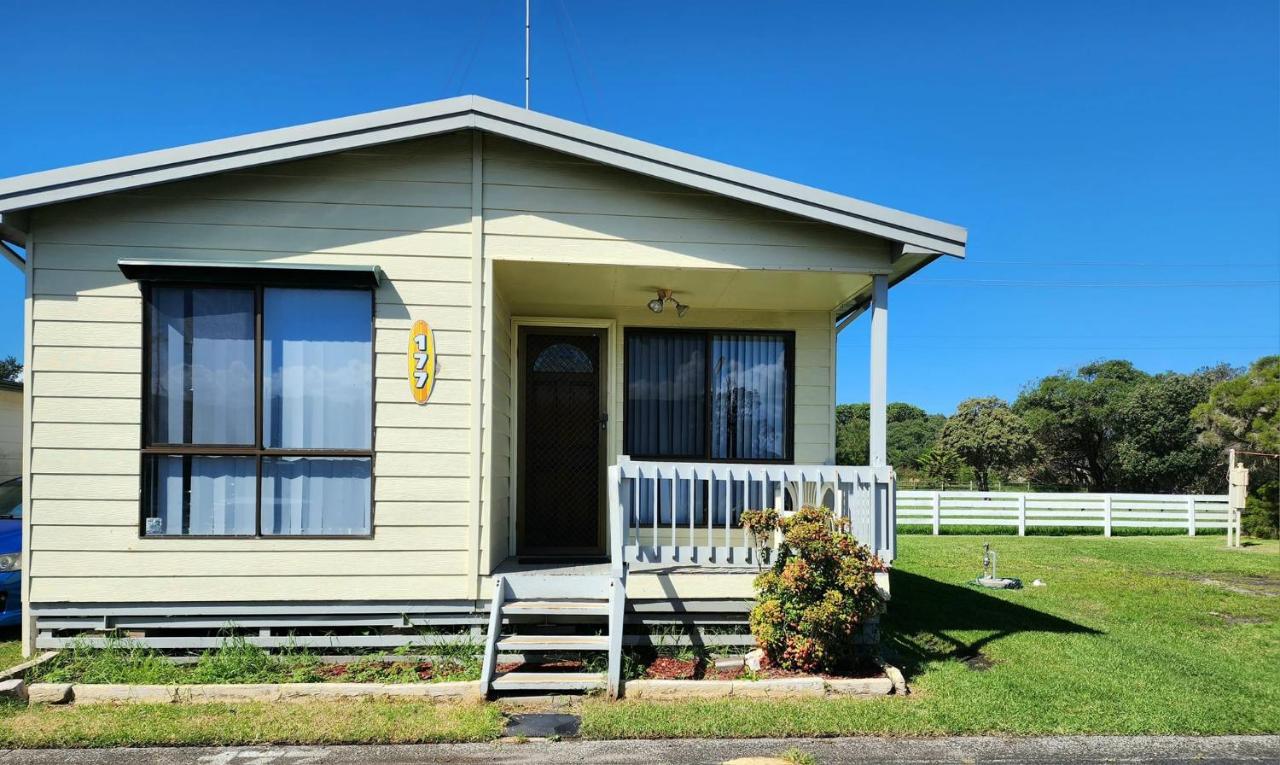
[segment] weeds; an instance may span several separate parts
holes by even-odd
[[[817,765],[817,760],[813,755],[797,748],[793,747],[779,754],[779,758],[793,765]]]
[[[131,684],[172,684],[180,682],[184,672],[159,651],[110,634],[104,640],[100,648],[83,639],[76,639],[66,646],[56,658],[32,668],[31,679],[40,682],[120,683]]]
[[[110,683],[158,685],[327,682],[332,681],[401,683],[422,682],[426,673],[431,681],[461,681],[478,679],[480,672],[480,646],[473,640],[439,642],[427,639],[420,643],[397,647],[392,653],[398,657],[429,652],[433,657],[427,674],[425,665],[416,661],[388,661],[383,653],[353,658],[343,669],[329,668],[313,651],[290,644],[273,651],[260,647],[228,626],[217,647],[200,653],[192,664],[178,664],[162,652],[126,638],[109,634],[97,646],[84,638],[73,641],[54,659],[32,669],[32,680],[43,682]]]

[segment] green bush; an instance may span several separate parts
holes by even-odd
[[[1280,538],[1280,481],[1273,480],[1259,485],[1250,492],[1246,500],[1246,506],[1241,515],[1241,525],[1243,533],[1254,538],[1274,539]]]
[[[782,542],[770,568],[755,579],[758,601],[750,616],[751,631],[771,662],[782,668],[809,672],[833,670],[853,663],[854,637],[862,623],[881,611],[882,600],[874,580],[875,572],[883,569],[883,563],[849,533],[847,522],[836,518],[828,508],[804,507],[789,517],[782,518],[773,510],[744,513],[743,524],[759,541],[769,538],[777,528],[782,530]]]

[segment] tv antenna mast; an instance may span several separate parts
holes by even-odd
[[[527,111],[530,107],[530,42],[531,0],[525,0],[525,25],[524,29],[525,37],[525,55],[524,62],[525,66],[524,77],[524,106]]]

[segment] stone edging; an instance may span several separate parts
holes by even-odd
[[[258,684],[155,685],[34,683],[23,687],[19,679],[14,690],[32,704],[215,703],[258,703],[365,698],[395,698],[440,701],[479,701],[485,699],[478,681],[429,683],[292,683]],[[754,680],[680,680],[644,679],[626,681],[623,694],[629,699],[734,698],[762,698],[852,696],[876,697],[894,693],[898,684],[891,675],[873,678],[833,679],[806,677]]]
[[[259,703],[357,698],[408,698],[441,701],[482,700],[479,681],[463,682],[417,683],[290,683],[266,684],[155,685],[35,683],[28,686],[26,692],[29,702],[54,704],[165,703]]]
[[[740,698],[759,697],[769,698],[790,697],[852,696],[883,696],[894,692],[894,682],[888,677],[845,679],[825,679],[818,677],[792,678],[756,680],[666,680],[645,679],[626,681],[624,688],[626,698],[641,699],[717,698],[730,697]]]
[[[8,668],[0,672],[0,680],[5,680],[16,678],[25,677],[26,672],[33,667],[43,663],[52,659],[58,655],[59,651],[48,651],[34,658]]]

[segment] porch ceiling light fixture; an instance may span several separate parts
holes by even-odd
[[[670,289],[657,289],[657,298],[648,301],[647,305],[650,311],[654,313],[662,313],[667,302],[673,303],[676,307],[676,311],[677,317],[682,318],[688,313],[689,306],[682,304],[674,298]]]

